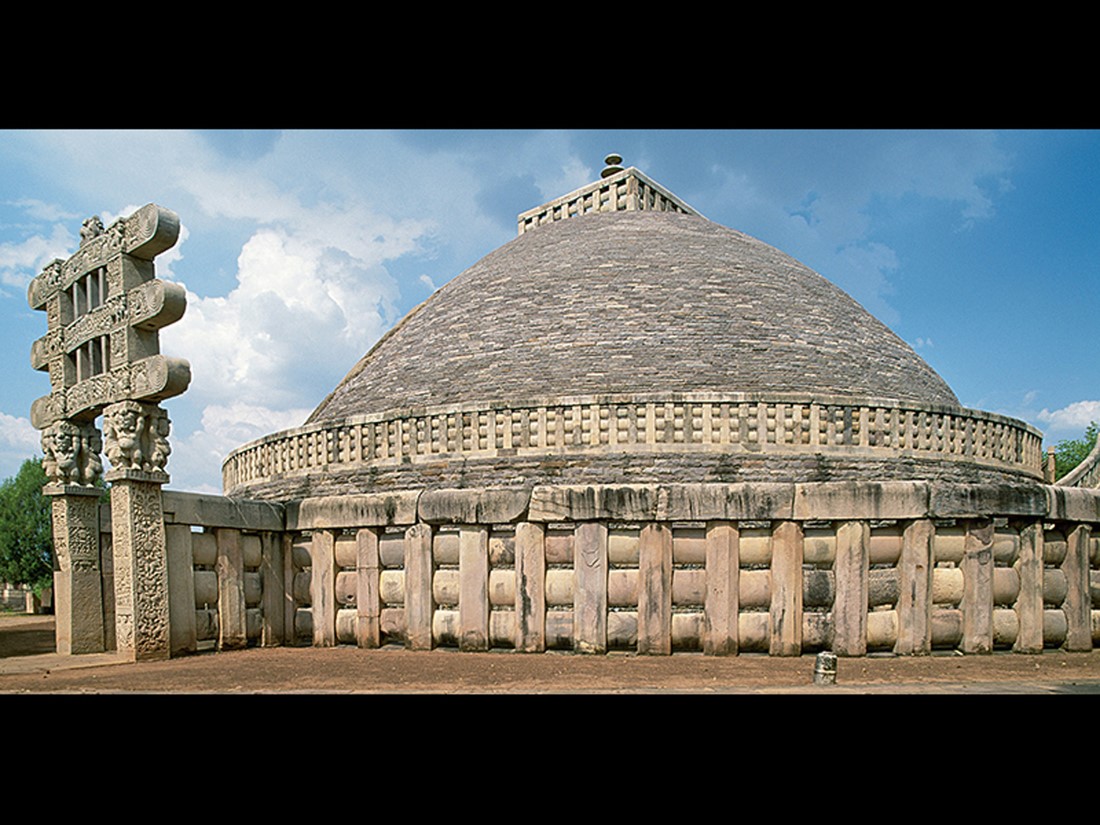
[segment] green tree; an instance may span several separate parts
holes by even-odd
[[[1060,441],[1055,447],[1055,471],[1056,479],[1060,479],[1080,464],[1089,454],[1095,446],[1100,428],[1096,422],[1092,421],[1086,429],[1083,438]]]
[[[25,584],[37,589],[52,583],[52,522],[50,501],[41,493],[46,477],[39,460],[27,459],[17,474],[0,484],[0,580],[15,584]]]

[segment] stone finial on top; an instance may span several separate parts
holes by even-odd
[[[647,211],[676,212],[693,215],[701,214],[661,185],[656,183],[633,167],[623,168],[621,155],[610,153],[605,158],[606,167],[602,170],[600,179],[566,195],[522,213],[518,217],[518,234],[523,234],[541,225],[596,212]]]

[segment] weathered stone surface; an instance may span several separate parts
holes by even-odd
[[[515,648],[524,652],[542,652],[546,647],[545,529],[542,525],[530,522],[522,522],[516,526],[515,551],[516,627]]]
[[[432,595],[433,566],[432,561],[432,528],[426,524],[415,524],[405,532],[404,591],[405,643],[410,650],[430,650],[433,644],[432,625],[434,606]]]
[[[285,620],[286,602],[290,600],[285,578],[284,543],[284,536],[278,533],[266,532],[261,535],[261,550],[260,573],[262,580],[262,614],[261,645],[265,647],[281,646],[286,640]]]
[[[993,609],[993,574],[994,564],[992,556],[993,524],[987,520],[970,520],[966,526],[965,553],[961,565],[963,576],[963,594],[960,606],[963,615],[961,649],[965,653],[991,653],[993,645],[992,613]]]
[[[796,656],[801,654],[802,630],[802,531],[799,522],[785,521],[776,524],[773,529],[772,543],[770,624],[769,654],[773,655]]]
[[[708,523],[706,530],[706,557],[705,561],[706,581],[706,592],[704,606],[705,622],[703,632],[703,652],[712,655],[737,655],[739,651],[738,624],[740,575],[739,534],[736,526],[730,522],[716,521]]]
[[[573,643],[575,652],[584,653],[604,653],[607,649],[607,525],[597,522],[584,522],[577,525],[574,532],[574,570],[575,574]]]
[[[660,491],[656,485],[546,486],[532,488],[528,520],[539,522],[609,520],[628,521],[656,521],[658,512]]]
[[[105,631],[103,581],[101,575],[98,493],[79,487],[67,487],[48,493],[51,504],[53,545],[59,568],[54,573],[55,613],[55,639],[57,652],[64,654],[96,653],[105,650]]]
[[[488,557],[488,528],[483,526],[462,526],[459,532],[459,586],[460,590],[459,607],[459,645],[461,650],[478,651],[488,650],[489,645],[489,617],[490,607],[488,593],[489,562]]]
[[[931,520],[917,519],[907,524],[903,531],[901,555],[898,566],[899,591],[897,604],[898,628],[896,652],[902,655],[923,655],[931,652],[931,613],[933,601],[933,550],[935,529]]]
[[[1043,592],[1044,581],[1043,558],[1043,523],[1039,521],[1020,523],[1019,534],[1019,549],[1015,566],[1020,582],[1020,594],[1015,607],[1018,618],[1018,632],[1013,648],[1016,652],[1036,654],[1041,653],[1043,646]]]
[[[642,526],[639,543],[638,652],[642,654],[671,654],[672,590],[672,530],[665,524],[651,523]]]
[[[1054,520],[1100,522],[1100,489],[1090,489],[1048,485],[1045,488],[1048,497],[1049,507],[1049,519]]]
[[[163,494],[163,503],[165,522],[172,524],[201,525],[209,528],[222,527],[249,530],[283,531],[284,527],[284,505],[275,502],[234,499],[222,496],[165,490]]]
[[[774,483],[744,483],[740,484],[722,484],[672,485],[661,489],[666,490],[663,508],[658,511],[658,519],[671,521],[720,520],[757,520],[788,519],[793,517],[794,486],[790,484]]]
[[[112,484],[111,497],[112,539],[116,626],[116,647],[121,654],[135,661],[166,659],[170,654],[168,575],[160,484],[122,478]]]
[[[419,497],[418,512],[421,521],[434,524],[501,524],[521,521],[526,514],[530,495],[529,491],[522,489],[447,489],[426,491]]]
[[[838,520],[919,518],[927,515],[929,503],[929,484],[918,481],[879,482],[863,481],[840,481],[836,482],[804,483],[795,485],[793,518],[798,519],[831,519]]]
[[[335,534],[328,530],[318,530],[313,533],[310,552],[312,570],[310,590],[312,613],[313,646],[328,647],[336,644],[336,616],[337,606],[335,592],[336,569],[334,556]]]
[[[197,650],[196,620],[195,611],[196,605],[193,569],[191,531],[187,525],[165,525],[166,554],[169,590],[169,611],[170,651],[171,655],[193,652]]]
[[[318,497],[288,503],[286,510],[286,530],[328,529],[410,525],[417,522],[417,505],[421,492],[416,490],[402,492]]]
[[[1066,597],[1063,607],[1067,620],[1066,649],[1072,651],[1090,651],[1092,647],[1091,620],[1091,601],[1089,587],[1089,545],[1090,527],[1086,525],[1077,525],[1067,536],[1067,553],[1061,567],[1066,579],[1067,588]]]
[[[991,484],[970,485],[960,484],[944,484],[933,482],[930,488],[929,515],[939,518],[971,518],[990,517],[994,515],[1043,516],[1047,514],[1048,504],[1046,488],[1041,484],[1021,485]]]
[[[845,521],[837,526],[837,543],[835,569],[836,596],[833,609],[834,619],[834,642],[833,651],[839,656],[861,656],[866,653],[868,642],[867,610],[869,601],[868,594],[868,564],[869,526],[866,521]]]

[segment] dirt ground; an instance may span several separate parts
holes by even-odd
[[[54,653],[52,616],[0,615],[0,694],[86,693],[203,694],[530,694],[905,693],[1100,693],[1100,651],[1079,654],[1052,650],[1036,656],[999,653],[983,656],[939,655],[920,657],[878,656],[839,660],[836,686],[814,686],[814,655],[780,659],[752,653],[729,658],[687,653],[661,657],[630,655],[584,656],[561,653],[525,655],[508,652],[468,653],[446,650],[413,653],[400,649],[364,650],[343,646],[331,649],[277,648],[199,654],[161,662],[123,663],[113,654],[62,657]]]

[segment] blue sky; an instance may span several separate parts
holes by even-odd
[[[229,449],[268,432],[298,425],[378,337],[435,289],[515,235],[515,215],[598,177],[604,156],[613,150],[718,223],[746,232],[782,249],[839,285],[910,343],[950,384],[964,405],[1021,418],[1042,430],[1050,443],[1081,435],[1090,420],[1100,420],[1100,366],[1092,339],[1100,301],[1100,131],[290,131],[0,131],[0,382],[0,479],[39,451],[39,437],[27,420],[32,400],[49,392],[48,377],[29,366],[30,345],[46,331],[45,314],[28,309],[25,286],[47,263],[76,251],[82,218],[98,213],[106,223],[152,201],[179,213],[182,242],[158,259],[158,275],[185,284],[190,301],[184,319],[161,332],[161,352],[190,360],[194,379],[187,393],[164,403],[173,421],[172,488],[219,492],[221,459]]]

